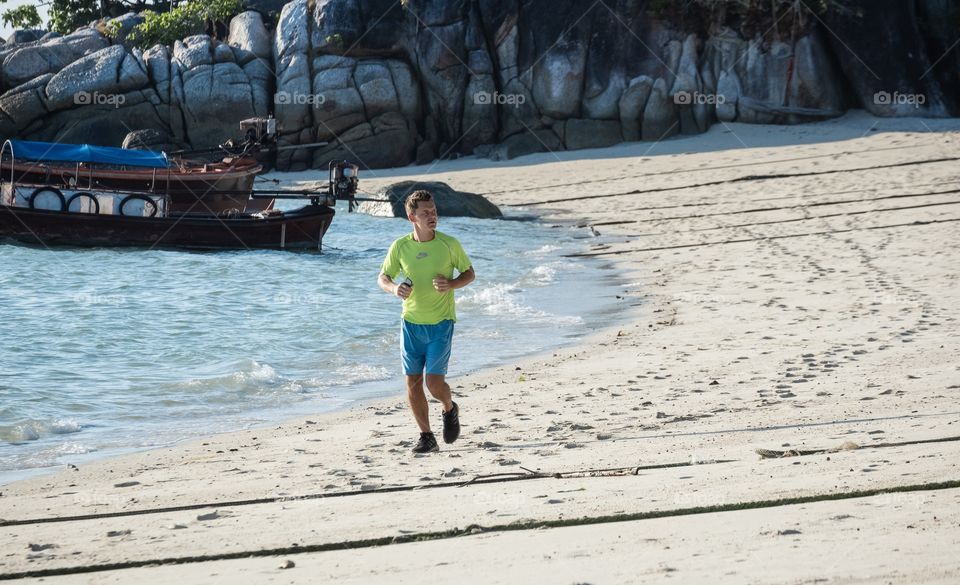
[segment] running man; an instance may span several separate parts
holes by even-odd
[[[407,217],[413,225],[413,232],[393,242],[382,265],[378,283],[382,290],[403,299],[401,356],[406,380],[408,402],[420,431],[420,440],[413,449],[413,453],[428,453],[440,450],[437,441],[430,428],[428,403],[423,389],[424,381],[431,395],[443,404],[443,438],[446,443],[453,443],[460,435],[459,408],[452,400],[450,387],[445,380],[456,318],[453,290],[467,286],[476,278],[471,262],[459,242],[454,238],[436,230],[438,219],[435,203],[429,191],[419,190],[410,194],[404,203]],[[398,284],[394,281],[402,270],[407,280]],[[459,275],[454,278],[454,269]]]

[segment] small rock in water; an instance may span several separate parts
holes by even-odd
[[[278,564],[278,569],[288,569],[293,568],[295,567],[295,563],[291,560],[288,559],[279,565]]]

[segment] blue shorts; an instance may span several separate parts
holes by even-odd
[[[433,325],[422,325],[410,323],[405,320],[401,320],[402,348],[401,354],[404,372],[409,376],[422,375],[425,370],[427,374],[446,375],[451,352],[454,327],[454,320],[445,320]]]

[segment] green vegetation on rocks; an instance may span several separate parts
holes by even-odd
[[[192,0],[165,12],[157,12],[149,10],[143,12],[144,22],[134,27],[126,40],[133,45],[145,49],[158,44],[170,46],[177,41],[193,35],[216,31],[218,25],[225,26],[233,16],[242,11],[241,0]],[[108,28],[108,35],[115,37],[119,31],[118,23],[114,20]]]

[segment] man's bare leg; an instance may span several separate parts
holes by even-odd
[[[426,385],[432,396],[443,404],[443,411],[447,412],[451,410],[453,406],[450,387],[446,382],[444,375],[430,374],[426,374]]]
[[[423,388],[423,375],[417,375],[411,376],[407,374],[406,379],[408,402],[418,426],[421,432],[430,432],[429,413],[429,406]]]

